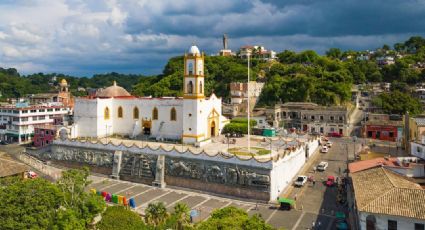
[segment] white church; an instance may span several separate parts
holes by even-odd
[[[184,97],[163,97],[159,98],[145,97],[136,97],[129,94],[126,90],[115,83],[111,86],[97,93],[95,98],[76,98],[74,108],[75,134],[79,137],[105,137],[115,134],[133,137],[144,135],[157,140],[169,139],[174,140],[181,140],[185,143],[191,144],[207,142],[213,137],[219,135],[227,120],[221,113],[221,98],[217,98],[213,93],[208,99],[204,94],[204,53],[200,53],[199,48],[193,45],[184,57]]]

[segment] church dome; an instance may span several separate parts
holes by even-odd
[[[196,54],[200,54],[200,52],[197,46],[196,45],[192,45],[189,50],[189,54],[196,55]]]
[[[96,96],[99,97],[114,97],[127,96],[131,96],[131,94],[126,90],[123,87],[117,86],[116,82],[114,81],[113,85],[105,89],[98,92]]]
[[[66,79],[62,79],[60,83],[61,84],[66,85],[67,83]]]

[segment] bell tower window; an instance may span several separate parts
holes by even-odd
[[[194,63],[190,62],[188,64],[188,71],[189,75],[193,75],[193,64]]]
[[[118,109],[118,115],[117,113],[118,117],[119,118],[123,118],[123,109],[120,105]]]
[[[187,92],[188,94],[192,94],[193,92],[193,85],[192,81],[189,81],[188,85],[187,86]]]
[[[201,93],[202,95],[203,91],[203,85],[201,81],[199,84],[199,93]]]
[[[176,121],[176,110],[174,107],[171,109],[170,116],[170,120],[172,121]]]

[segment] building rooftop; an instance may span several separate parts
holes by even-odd
[[[4,159],[5,158],[0,158],[0,178],[5,177],[16,175],[24,172],[30,169],[27,165],[10,160]]]
[[[396,173],[382,167],[378,167],[376,168],[368,169],[351,174],[358,211],[380,214],[413,218],[425,220],[425,201],[425,190],[421,188],[421,186]]]

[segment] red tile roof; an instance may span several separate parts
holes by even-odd
[[[406,168],[405,166],[402,166],[398,164],[397,158],[386,158],[388,159],[382,158],[375,158],[375,159],[360,161],[352,163],[349,164],[349,169],[350,173],[354,173],[357,172],[376,167],[381,166],[393,167],[397,167]]]

